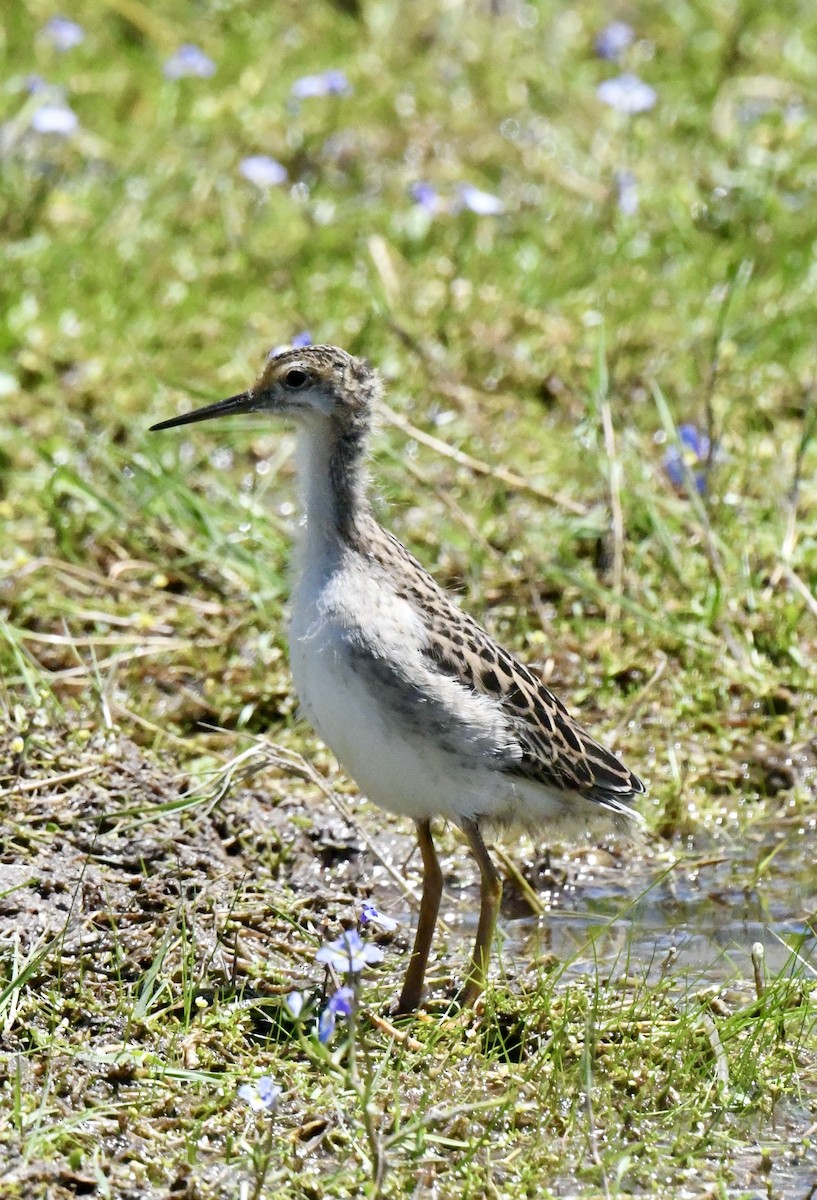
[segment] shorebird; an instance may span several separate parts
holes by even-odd
[[[481,876],[481,903],[475,944],[460,1001],[471,1005],[483,990],[502,892],[501,879],[482,838],[484,823],[519,823],[549,835],[558,821],[584,828],[605,811],[620,826],[637,817],[627,802],[645,790],[642,783],[616,756],[593,739],[570,715],[562,702],[526,667],[464,612],[394,536],[382,528],[373,515],[367,493],[366,457],[372,421],[382,392],[378,373],[365,362],[334,346],[310,346],[271,353],[257,382],[244,393],[153,425],[154,431],[234,414],[263,412],[290,419],[296,425],[298,474],[306,514],[291,601],[289,644],[292,677],[304,713],[364,794],[384,809],[413,818],[424,868],[418,928],[396,1011],[411,1012],[419,1006],[442,893],[442,874],[432,835],[432,818],[444,817],[461,828],[476,859]]]

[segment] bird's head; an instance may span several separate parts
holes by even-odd
[[[372,408],[381,393],[378,375],[367,363],[334,346],[320,345],[273,352],[268,358],[259,379],[249,390],[224,400],[153,425],[152,431],[240,413],[268,412],[304,422],[323,419],[332,422],[339,436],[365,435],[370,423]]]

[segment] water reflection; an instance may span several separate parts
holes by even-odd
[[[763,944],[768,972],[774,975],[790,964],[793,950],[801,957],[801,969],[817,974],[817,885],[815,881],[815,848],[798,832],[787,830],[737,844],[717,845],[697,853],[684,852],[663,865],[641,856],[632,866],[613,865],[603,854],[597,866],[589,857],[577,871],[568,869],[566,886],[551,891],[549,912],[543,917],[512,917],[504,922],[506,961],[519,966],[549,953],[566,965],[566,974],[583,973],[592,962],[609,975],[633,972],[649,979],[667,972],[700,986],[751,974],[750,952],[755,942]]]

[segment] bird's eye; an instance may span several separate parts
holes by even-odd
[[[289,370],[285,377],[285,383],[287,387],[293,390],[298,390],[306,386],[309,381],[309,375],[302,370],[296,369]]]

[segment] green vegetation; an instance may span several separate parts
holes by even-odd
[[[817,1174],[817,998],[813,939],[817,587],[814,364],[817,11],[807,2],[642,2],[617,12],[636,32],[614,62],[593,49],[612,13],[599,3],[355,0],[298,4],[79,2],[71,11],[85,40],[59,51],[46,2],[12,0],[3,13],[0,107],[0,413],[0,1196],[527,1197],[805,1197]],[[297,716],[285,662],[286,563],[296,521],[289,433],[260,420],[149,436],[151,422],[246,388],[270,347],[306,331],[378,363],[389,386],[375,469],[386,522],[463,602],[551,683],[649,784],[644,845],[543,859],[542,846],[510,839],[503,965],[474,1020],[447,1008],[465,957],[476,880],[452,830],[443,836],[449,894],[428,1016],[393,1026],[388,1016],[409,939],[412,831],[359,800]],[[322,1047],[313,1034],[325,976],[314,956],[368,897],[403,922],[360,982],[360,1010]],[[598,98],[596,86],[626,70],[654,87],[655,103],[630,116]],[[236,1088],[269,1074],[283,1090],[274,1111],[252,1111]],[[526,883],[554,904],[553,922],[527,922]],[[174,79],[165,66],[183,42],[198,45],[216,69],[188,57]],[[252,182],[274,165],[241,163],[264,154],[287,169],[287,182]],[[300,99],[296,81],[330,69],[334,75]],[[299,1022],[283,1002],[296,989],[308,1000]]]

